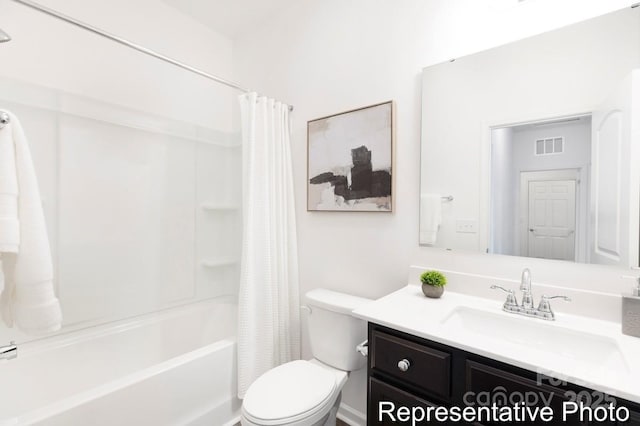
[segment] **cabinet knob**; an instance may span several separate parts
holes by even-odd
[[[410,361],[406,359],[403,359],[399,361],[397,365],[400,371],[405,372],[409,369],[411,365]]]

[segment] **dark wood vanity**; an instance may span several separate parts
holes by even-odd
[[[463,407],[469,405],[464,401],[478,401],[481,395],[495,397],[499,405],[514,405],[499,397],[501,392],[507,399],[513,394],[531,396],[539,399],[539,403],[528,404],[534,407],[545,407],[544,401],[549,401],[554,414],[552,421],[498,423],[484,422],[473,422],[477,425],[492,424],[558,424],[581,425],[593,424],[626,425],[640,425],[640,405],[615,397],[615,406],[629,409],[629,418],[626,422],[580,419],[578,414],[568,414],[565,422],[562,418],[563,402],[577,400],[593,407],[610,402],[609,396],[573,384],[538,376],[536,372],[530,371],[382,326],[369,323],[368,394],[367,425],[385,425],[412,424],[411,421],[400,421],[402,417],[379,416],[380,402],[384,402],[387,409],[392,402],[396,407],[419,407],[426,412],[429,407]],[[442,422],[421,420],[414,424],[465,424],[465,422]]]

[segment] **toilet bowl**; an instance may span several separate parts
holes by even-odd
[[[356,352],[355,346],[366,339],[366,323],[351,316],[352,311],[371,300],[322,289],[315,289],[305,295],[309,312],[308,325],[312,352],[315,358],[309,361],[299,360],[286,363],[269,370],[252,383],[245,396],[242,407],[241,424],[245,426],[335,426],[337,412],[341,401],[341,391],[348,378],[348,373],[364,367],[366,359]]]
[[[250,426],[282,425],[293,426],[330,425],[335,423],[335,417],[340,400],[341,391],[347,379],[347,372],[330,367],[314,359],[309,361],[295,361],[284,364],[269,371],[256,380],[248,390],[243,403],[242,412],[242,424]]]

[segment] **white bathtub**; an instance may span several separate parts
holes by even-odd
[[[19,347],[17,359],[0,362],[0,425],[21,425],[30,424],[76,426],[95,425],[224,425],[237,421],[241,404],[236,397],[236,325],[236,305],[223,301],[208,301],[110,325],[91,328]]]

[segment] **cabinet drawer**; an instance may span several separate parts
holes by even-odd
[[[394,411],[393,418],[383,411],[381,416],[379,410],[381,401],[383,410],[390,410],[388,403],[394,404],[396,410],[400,407],[407,407],[410,409],[420,407],[426,412],[428,407],[436,407],[437,405],[417,397],[409,393],[374,378],[369,378],[369,398],[367,420],[367,425],[396,425],[411,424],[411,421],[401,422]]]
[[[544,407],[547,401],[554,412],[554,421],[543,424],[555,425],[553,424],[583,425],[576,416],[567,418],[567,422],[562,422],[562,412],[563,402],[572,400],[565,394],[565,390],[547,385],[538,383],[534,380],[488,366],[471,360],[466,360],[466,391],[473,394],[465,394],[465,403],[474,400],[473,395],[477,396],[481,392],[487,393],[497,406],[512,406],[520,401],[520,398],[526,398],[525,402],[529,401],[531,407]],[[507,401],[499,396],[503,394],[506,395]],[[538,424],[536,423],[521,423],[525,424]]]
[[[449,401],[451,394],[451,354],[417,343],[374,330],[371,337],[370,346],[370,366],[373,372],[377,371],[385,373],[404,383],[409,383],[427,392]]]

